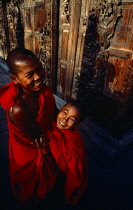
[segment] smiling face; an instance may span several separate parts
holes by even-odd
[[[40,61],[39,63],[38,59],[32,58],[28,58],[28,59],[21,61],[15,61],[15,65],[17,70],[17,75],[12,75],[11,77],[15,83],[20,85],[25,93],[30,93],[34,91],[38,91],[42,88],[44,76],[44,73],[41,66]]]
[[[62,130],[63,129],[72,129],[80,122],[81,116],[78,109],[74,106],[70,105],[72,104],[68,104],[62,108],[59,113],[57,117],[57,127]]]

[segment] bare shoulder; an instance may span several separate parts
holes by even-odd
[[[24,113],[25,108],[23,99],[19,98],[16,99],[18,100],[16,100],[14,105],[9,109],[9,115],[10,119],[14,120],[12,119],[17,118],[18,118],[22,116]]]

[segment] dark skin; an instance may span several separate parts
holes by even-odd
[[[25,135],[30,138],[30,139],[33,143],[35,139],[39,139],[40,136],[42,132],[41,130],[35,121],[36,116],[37,118],[38,106],[38,100],[37,96],[28,96],[25,94],[20,94],[20,95],[17,100],[15,104],[12,108],[12,111],[9,112],[9,115],[12,122],[21,130],[22,130]]]
[[[17,75],[11,75],[11,79],[13,80],[15,84],[19,85],[20,89],[20,92],[16,101],[14,105],[10,111],[9,112],[9,116],[11,121],[29,138],[33,144],[41,148],[42,146],[44,153],[45,153],[44,145],[46,149],[46,153],[50,151],[49,150],[48,140],[41,136],[42,132],[41,128],[39,126],[36,122],[35,120],[37,116],[39,108],[38,99],[39,92],[43,86],[43,82],[44,74],[41,66],[39,61],[37,59],[33,58],[28,58],[26,59],[22,59],[18,61],[14,60],[14,65],[17,70]]]

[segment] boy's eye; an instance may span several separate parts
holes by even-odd
[[[29,78],[33,76],[33,74],[30,74],[26,75],[27,78]]]
[[[70,120],[74,122],[76,120],[74,118],[70,118]]]

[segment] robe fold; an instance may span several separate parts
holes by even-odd
[[[12,123],[9,118],[8,113],[9,108],[13,106],[16,98],[19,92],[18,87],[12,82],[11,82],[0,89],[0,103],[3,109],[7,110],[7,114],[9,133],[9,149],[10,169],[10,173],[12,188],[15,194],[17,199],[21,201],[31,201],[35,198],[44,198],[49,191],[51,190],[55,183],[57,176],[57,167],[54,159],[52,155],[48,154],[49,155],[43,155],[40,149],[33,147],[31,142],[21,131],[21,130]],[[49,128],[52,120],[55,106],[55,102],[52,91],[45,85],[44,86],[39,93],[39,108],[38,115],[36,121],[44,132]]]
[[[54,157],[58,166],[63,173],[64,173],[66,177],[65,186],[64,193],[65,191],[65,197],[66,203],[73,205],[76,205],[79,200],[80,199],[88,184],[88,161],[85,147],[81,137],[81,135],[78,130],[78,128],[75,128],[75,130],[59,130],[56,125],[56,122],[52,122],[52,131],[48,130],[45,134],[50,140],[50,147],[52,154]]]

